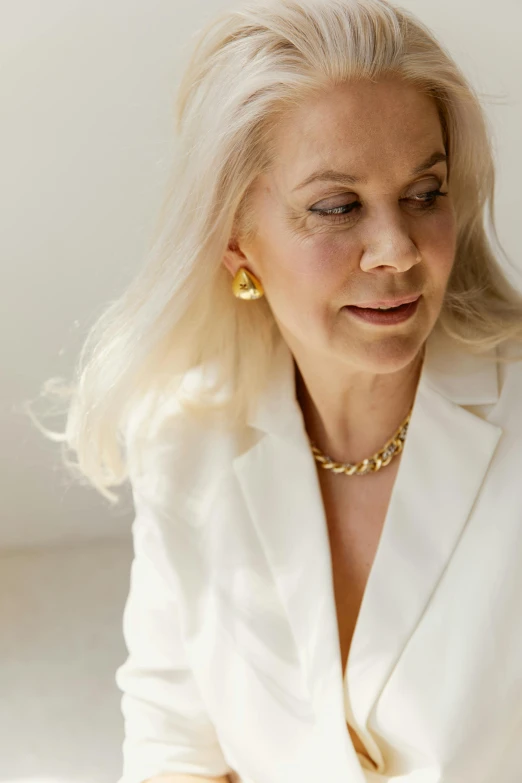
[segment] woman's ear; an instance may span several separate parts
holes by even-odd
[[[241,266],[246,266],[247,260],[244,254],[240,249],[236,239],[231,238],[229,242],[226,250],[223,256],[222,263],[230,273],[233,278],[238,270]]]

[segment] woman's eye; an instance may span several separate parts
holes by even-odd
[[[360,202],[356,201],[325,210],[314,208],[310,209],[311,212],[327,219],[331,222],[346,222],[344,218],[356,208],[361,206]],[[438,189],[404,200],[411,202],[415,207],[424,212],[436,208],[439,198],[449,195],[447,192],[442,192]]]

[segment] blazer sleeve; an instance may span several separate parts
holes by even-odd
[[[116,671],[115,680],[121,692],[121,711],[124,719],[123,772],[117,783],[140,783],[156,775],[179,773],[220,777],[234,772],[225,759],[214,728],[191,670],[180,631],[176,587],[163,547],[162,537],[150,508],[134,493],[135,515],[132,527],[134,553],[130,573],[130,587],[123,614],[123,634],[128,654],[126,660]]]

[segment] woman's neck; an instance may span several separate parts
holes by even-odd
[[[400,371],[386,376],[367,376],[362,383],[354,383],[340,391],[339,384],[316,377],[305,380],[297,364],[295,364],[296,396],[302,411],[306,429],[309,437],[321,450],[335,460],[341,462],[357,463],[379,451],[400,426],[412,408],[422,368],[424,353],[423,349],[412,363]]]

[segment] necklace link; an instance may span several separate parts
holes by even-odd
[[[310,440],[311,449],[315,459],[324,469],[328,469],[335,473],[343,473],[348,476],[357,475],[364,475],[371,472],[376,472],[389,464],[392,460],[396,456],[402,452],[411,416],[412,411],[411,409],[406,418],[401,424],[396,432],[385,444],[382,448],[371,457],[367,458],[356,464],[344,463],[340,463],[333,460],[325,454]]]

